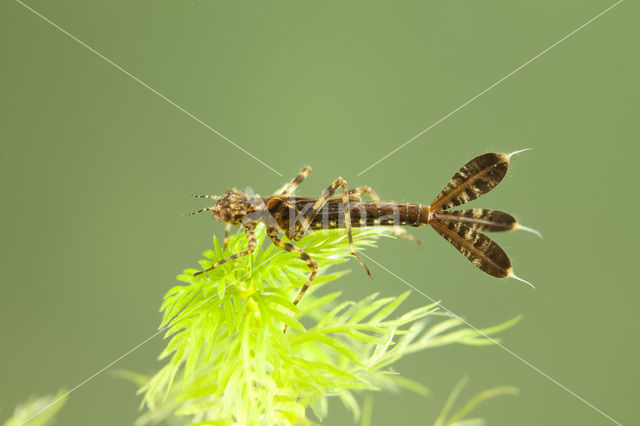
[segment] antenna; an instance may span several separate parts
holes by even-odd
[[[217,200],[219,197],[220,196],[208,195],[187,195],[188,198],[204,198]]]
[[[186,216],[195,215],[206,211],[210,211],[213,210],[213,207],[205,207],[207,208],[200,209],[200,210],[185,214],[183,215]]]

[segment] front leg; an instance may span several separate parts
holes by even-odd
[[[257,241],[255,236],[254,231],[256,224],[255,222],[250,222],[243,225],[243,228],[248,237],[248,241],[247,250],[245,250],[223,259],[215,263],[210,267],[205,270],[195,273],[194,277],[211,271],[223,264],[230,261],[244,256],[249,255],[254,252],[257,246]]]
[[[225,226],[225,232],[224,245],[223,249],[227,250],[225,249],[228,247],[229,239],[230,234],[232,226],[229,222]]]
[[[334,194],[338,187],[342,187],[342,199],[344,210],[344,225],[347,232],[350,252],[364,268],[369,278],[372,278],[370,271],[357,254],[354,247],[352,233],[349,200],[349,193],[346,182],[342,177],[338,177],[323,193],[314,204],[310,212],[304,219],[301,225],[296,231],[292,239],[296,241],[302,237],[309,227],[313,219],[326,203],[329,198]]]

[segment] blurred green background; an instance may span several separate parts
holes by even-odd
[[[342,2],[286,2],[28,1],[30,6],[283,174],[274,173],[13,0],[0,3],[2,186],[0,405],[5,419],[25,397],[73,387],[157,331],[161,298],[183,268],[192,267],[224,227],[204,216],[185,218],[181,214],[202,207],[201,201],[185,199],[187,193],[220,193],[232,186],[268,195],[309,163],[315,170],[298,193],[316,196],[339,174],[352,186],[369,184],[385,199],[429,203],[459,167],[476,155],[489,151],[507,152],[528,147],[535,150],[514,157],[509,174],[500,187],[472,205],[511,211],[526,225],[542,231],[544,240],[523,232],[494,236],[511,256],[517,274],[536,284],[536,291],[514,280],[496,280],[481,273],[429,228],[413,231],[426,245],[421,251],[405,240],[389,240],[367,254],[479,328],[522,314],[522,322],[502,335],[504,345],[624,425],[637,421],[638,345],[637,198],[639,34],[637,4],[627,0],[366,173],[358,173],[614,3],[607,1],[527,2],[522,1]],[[504,383],[521,388],[521,395],[489,401],[475,413],[495,425],[604,425],[613,423],[500,348],[454,346],[413,355],[397,365],[398,371],[432,389],[428,399],[409,393],[374,395],[373,425],[422,425],[434,420],[454,384],[466,374],[471,380],[462,397]],[[155,360],[164,344],[158,336],[74,392],[59,418],[59,425],[127,425],[136,418],[139,400],[132,385],[109,374],[117,368],[151,373],[161,365]],[[350,299],[376,291],[392,296],[407,290],[403,283],[369,262],[375,279],[367,282],[354,261],[354,272],[340,283]],[[335,400],[326,424],[351,425],[351,415]],[[405,309],[429,303],[415,291]]]

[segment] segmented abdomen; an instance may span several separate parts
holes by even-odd
[[[350,202],[349,208],[352,227],[375,226],[420,226],[428,223],[429,212],[429,207],[421,204],[386,202]],[[327,229],[344,228],[344,209],[341,203],[332,203],[322,210],[311,220],[311,229]]]

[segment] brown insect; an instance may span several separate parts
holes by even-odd
[[[520,225],[512,215],[501,211],[484,209],[448,210],[482,196],[499,184],[506,174],[511,156],[520,151],[511,154],[487,153],[472,159],[457,172],[442,191],[430,205],[381,201],[370,187],[364,186],[349,190],[345,180],[339,176],[319,197],[293,196],[294,189],[310,174],[310,167],[305,167],[279,194],[265,197],[247,195],[233,188],[219,196],[203,195],[194,197],[215,199],[215,205],[189,214],[213,211],[213,219],[227,223],[225,242],[226,247],[230,225],[240,226],[248,236],[247,249],[214,263],[211,267],[193,275],[204,274],[227,262],[252,253],[257,245],[254,230],[259,222],[266,224],[267,234],[274,244],[297,255],[306,262],[311,271],[309,278],[300,290],[293,302],[296,306],[314,280],[319,266],[308,254],[298,247],[280,239],[279,235],[282,231],[290,241],[299,241],[308,230],[346,228],[351,253],[364,268],[370,278],[371,274],[354,249],[351,227],[392,226],[396,235],[420,242],[402,230],[401,226],[417,227],[428,224],[476,266],[488,274],[500,278],[512,277],[530,284],[514,275],[509,258],[499,245],[479,231],[495,232],[522,229],[537,233],[533,230]],[[363,201],[360,196],[368,193],[372,201]],[[332,196],[340,187],[342,196]]]

